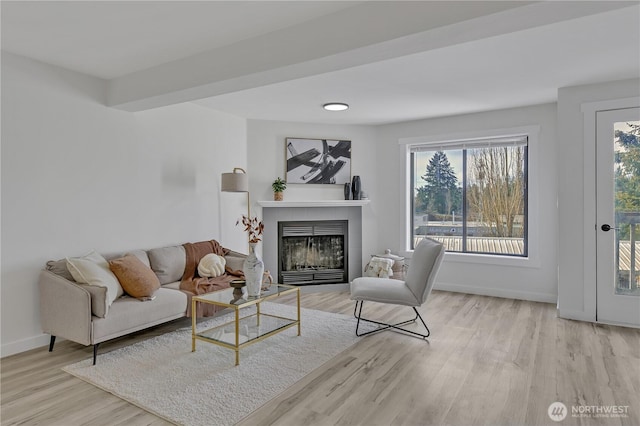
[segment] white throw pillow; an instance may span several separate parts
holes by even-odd
[[[369,277],[390,278],[393,274],[392,267],[394,263],[393,259],[377,257],[373,257],[370,261],[365,270],[365,276]]]
[[[200,277],[217,277],[223,275],[225,272],[226,260],[224,257],[211,253],[204,256],[200,261],[198,267],[198,273]]]
[[[106,259],[93,250],[84,256],[73,258],[66,258],[68,268],[75,281],[82,284],[87,284],[100,287],[106,287],[107,291],[107,305],[109,306],[118,298],[125,293],[117,278],[110,269],[109,265]]]

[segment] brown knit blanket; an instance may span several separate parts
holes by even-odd
[[[186,254],[186,259],[185,270],[180,283],[180,289],[188,295],[187,317],[191,317],[191,300],[193,296],[228,288],[230,287],[230,282],[235,279],[243,278],[242,271],[230,269],[227,265],[225,274],[218,277],[200,277],[198,274],[198,265],[201,259],[207,254],[212,253],[222,256],[228,254],[230,250],[222,247],[218,242],[213,240],[194,243],[187,243],[183,244]],[[214,305],[202,303],[198,303],[197,308],[196,317],[207,317],[224,308]]]

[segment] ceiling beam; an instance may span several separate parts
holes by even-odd
[[[258,37],[215,49],[117,78],[108,82],[107,105],[129,111],[137,111],[185,102],[353,67],[491,37],[629,6],[636,2],[477,2],[374,2],[365,3],[301,24]]]

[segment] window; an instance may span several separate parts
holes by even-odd
[[[512,136],[498,138],[465,140],[448,143],[413,144],[409,148],[410,164],[411,249],[425,236],[444,242],[447,252],[477,253],[524,257],[528,255],[527,232],[528,177],[527,172],[528,136]]]

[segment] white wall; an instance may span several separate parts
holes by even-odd
[[[2,52],[2,197],[1,352],[4,356],[45,344],[49,339],[40,332],[37,284],[38,273],[47,260],[83,254],[91,249],[106,253],[138,248],[148,248],[214,238],[230,248],[245,250],[244,234],[233,226],[236,218],[245,208],[244,202],[231,194],[219,194],[220,173],[231,170],[232,165],[246,167],[246,120],[192,104],[184,104],[135,113],[104,107],[105,81]]]
[[[633,79],[598,84],[561,88],[558,93],[558,135],[560,143],[558,153],[559,176],[558,199],[559,231],[558,235],[559,249],[559,286],[558,309],[560,317],[590,321],[596,321],[596,298],[595,241],[596,237],[595,224],[595,124],[585,132],[585,116],[581,109],[588,104],[640,96],[640,80]],[[618,102],[609,103],[612,108]]]
[[[250,186],[252,201],[252,215],[257,214],[262,217],[262,210],[255,202],[259,200],[273,200],[271,184],[278,176],[285,179],[285,138],[290,137],[298,137],[328,139],[344,139],[352,141],[351,174],[361,176],[363,190],[368,193],[371,203],[362,208],[362,248],[363,266],[372,254],[379,253],[381,248],[378,244],[378,211],[386,201],[378,191],[379,175],[377,168],[377,156],[375,140],[375,127],[367,126],[334,125],[254,120],[248,120],[247,127],[248,161],[248,173],[250,177]],[[339,200],[344,199],[343,187],[339,185],[316,185],[290,184],[284,194],[284,200]]]
[[[395,252],[403,252],[405,248],[405,225],[402,212],[407,188],[399,143],[401,138],[430,137],[458,134],[471,134],[493,130],[527,126],[539,126],[537,145],[530,141],[529,152],[529,202],[529,215],[530,260],[510,259],[495,262],[485,256],[481,261],[478,255],[446,255],[435,288],[472,293],[550,302],[555,302],[557,297],[557,248],[556,237],[558,226],[556,210],[557,182],[556,104],[547,104],[536,106],[511,109],[380,126],[377,133],[378,171],[378,184],[379,198],[386,199],[379,211],[379,245],[391,248]]]

